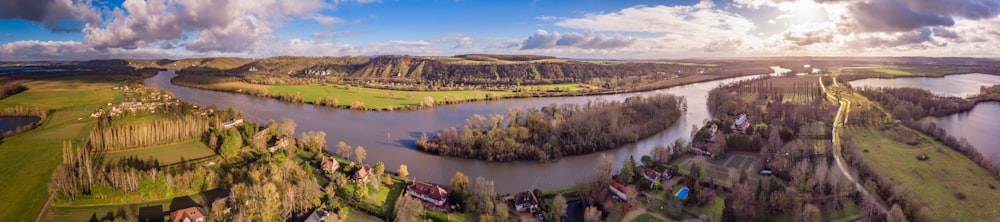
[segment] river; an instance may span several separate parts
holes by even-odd
[[[993,159],[995,163],[1000,164],[1000,128],[1000,102],[985,102],[977,105],[971,110],[942,117],[928,117],[919,121],[933,122],[949,134],[958,138],[964,138],[985,156]],[[880,87],[912,87],[926,89],[937,95],[967,97],[973,96],[979,93],[980,87],[1000,84],[1000,76],[974,73],[972,74],[950,75],[942,78],[912,77],[889,79],[864,79],[849,82],[855,87],[865,86]]]
[[[472,178],[480,176],[495,181],[495,190],[500,193],[509,193],[532,189],[548,189],[572,186],[578,179],[592,175],[599,154],[613,155],[616,165],[632,154],[637,160],[657,145],[671,143],[680,138],[688,138],[693,124],[700,125],[710,117],[707,107],[707,92],[719,85],[754,77],[747,76],[672,87],[655,91],[609,95],[568,97],[524,98],[473,102],[409,111],[373,112],[339,109],[283,102],[273,99],[240,94],[191,88],[174,85],[169,80],[177,75],[172,71],[161,71],[155,76],[144,80],[147,85],[155,85],[171,92],[179,99],[202,106],[215,105],[219,109],[232,108],[243,111],[247,119],[257,122],[264,122],[270,119],[292,118],[297,124],[297,132],[316,131],[325,131],[330,150],[339,140],[353,146],[362,145],[367,151],[366,163],[385,162],[387,171],[395,171],[400,164],[408,165],[410,176],[419,180],[446,185],[457,170]],[[542,163],[532,161],[492,162],[431,155],[415,149],[415,142],[423,131],[432,135],[445,128],[461,126],[467,118],[474,114],[502,114],[512,107],[536,107],[557,103],[574,103],[581,104],[594,99],[619,100],[638,94],[648,95],[667,93],[686,97],[687,111],[675,125],[664,131],[633,144],[598,153],[567,157],[552,162]],[[776,73],[785,69],[774,67]]]

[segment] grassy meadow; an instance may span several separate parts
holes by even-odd
[[[909,186],[912,192],[921,201],[926,202],[933,212],[937,221],[988,221],[1000,217],[1000,209],[995,207],[995,201],[1000,199],[1000,191],[989,187],[1000,187],[1000,183],[989,175],[987,171],[959,153],[922,134],[917,134],[927,141],[915,146],[897,142],[892,139],[892,132],[871,128],[850,127],[846,128],[859,148],[869,150],[863,154],[872,161],[879,171],[896,181]],[[925,154],[931,158],[926,161],[917,160],[916,155]],[[954,196],[959,192],[964,193],[966,197],[963,201]]]
[[[44,204],[48,195],[47,185],[56,166],[61,162],[63,141],[73,141],[74,146],[79,146],[97,121],[87,117],[94,108],[120,99],[120,91],[111,90],[118,82],[107,79],[92,79],[86,76],[77,76],[28,81],[24,83],[28,90],[0,100],[0,107],[29,106],[53,110],[37,129],[0,140],[0,196],[4,197],[5,201],[0,202],[0,218],[12,221],[29,221],[33,219]]]
[[[357,87],[348,88],[344,86],[300,85],[282,85],[280,86],[268,86],[267,89],[270,94],[275,95],[294,95],[297,93],[301,93],[305,101],[316,101],[316,99],[329,96],[338,100],[340,105],[349,105],[355,101],[361,101],[366,108],[379,108],[409,106],[419,106],[424,97],[429,96],[433,97],[435,101],[475,99],[484,99],[489,94],[494,94],[497,96],[505,96],[511,93],[503,91],[472,90],[450,91],[411,91],[391,90]]]
[[[143,160],[151,158],[159,161],[160,165],[166,165],[180,162],[183,160],[191,160],[215,155],[215,152],[209,148],[202,142],[198,140],[192,140],[185,142],[132,149],[104,153],[105,161],[109,161],[113,162],[125,157],[136,157]]]

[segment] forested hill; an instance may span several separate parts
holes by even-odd
[[[433,56],[402,56],[392,55],[369,57],[344,56],[340,57],[303,57],[285,56],[260,59],[226,58],[207,58],[176,60],[129,60],[131,66],[142,68],[157,68],[178,70],[183,74],[206,74],[218,76],[237,77],[246,82],[261,84],[303,84],[290,79],[329,79],[345,81],[443,85],[459,84],[472,85],[499,85],[569,83],[606,83],[610,81],[641,81],[645,78],[663,79],[676,78],[699,74],[732,75],[769,72],[768,65],[745,61],[704,63],[647,61],[581,61],[561,59],[547,56],[470,54],[449,57]]]

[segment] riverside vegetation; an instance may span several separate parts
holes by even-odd
[[[425,133],[417,143],[417,148],[435,154],[493,161],[533,160],[546,161],[557,159],[565,156],[585,154],[615,148],[650,136],[672,126],[686,109],[684,98],[666,94],[661,94],[647,97],[637,96],[628,98],[621,102],[613,101],[593,101],[585,105],[550,105],[539,109],[521,110],[517,108],[510,109],[505,116],[499,115],[484,116],[476,114],[466,120],[466,124],[459,130],[453,127],[444,130],[429,140]]]

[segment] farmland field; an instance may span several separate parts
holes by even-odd
[[[209,148],[203,143],[197,140],[192,140],[186,142],[132,149],[104,153],[106,161],[116,161],[122,158],[134,156],[142,160],[152,158],[159,161],[160,165],[166,165],[181,162],[181,160],[191,160],[215,155],[214,151]]]
[[[504,91],[471,90],[453,91],[405,91],[355,87],[348,88],[343,86],[301,85],[283,85],[281,86],[268,86],[268,92],[273,95],[293,95],[298,92],[301,93],[305,101],[314,101],[318,98],[329,96],[338,100],[340,105],[349,105],[355,101],[361,101],[366,108],[379,108],[409,106],[419,106],[422,99],[427,96],[431,96],[437,101],[443,101],[449,99],[457,100],[472,99],[483,99],[489,94],[494,94],[498,96],[504,96],[511,93]]]
[[[34,218],[46,200],[48,194],[47,186],[54,168],[61,162],[63,141],[72,141],[76,147],[86,137],[96,121],[87,117],[93,108],[118,99],[120,94],[112,90],[116,83],[108,81],[92,81],[82,77],[75,78],[61,78],[29,81],[23,84],[30,89],[0,100],[0,107],[29,106],[55,110],[42,120],[39,128],[0,141],[0,193],[5,199],[0,205],[0,218],[12,221],[29,221]]]

